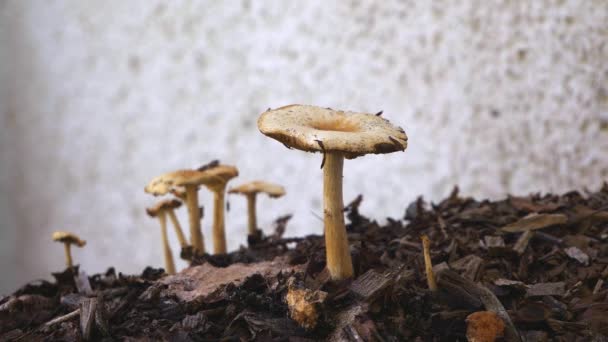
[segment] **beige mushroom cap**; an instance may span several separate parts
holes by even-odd
[[[180,186],[178,187],[174,187],[170,189],[171,194],[175,196],[184,201],[186,200],[187,193],[186,192],[185,188],[184,188]]]
[[[173,209],[180,207],[182,204],[182,202],[176,199],[170,199],[168,200],[164,200],[157,203],[154,206],[147,208],[146,207],[146,211],[150,217],[156,217],[162,210]]]
[[[285,195],[285,190],[282,186],[275,184],[267,182],[261,181],[253,181],[233,188],[228,191],[230,193],[234,193],[246,195],[249,194],[254,194],[262,192],[267,194],[273,198],[277,198]]]
[[[234,166],[219,165],[218,166],[201,171],[197,170],[181,170],[170,172],[152,179],[144,189],[145,192],[155,195],[155,196],[167,194],[173,188],[177,186],[194,185],[206,185],[213,184],[224,179],[229,175],[236,173],[238,176],[238,172]],[[231,176],[229,179],[235,176]]]
[[[73,244],[79,246],[77,247],[82,247],[86,245],[86,241],[85,240],[81,240],[78,236],[72,233],[63,231],[55,231],[52,235],[52,239],[55,241],[65,243]]]
[[[201,184],[211,188],[220,186],[224,186],[229,180],[239,175],[238,169],[236,167],[228,165],[219,165],[202,170],[206,178]]]
[[[407,144],[407,137],[403,129],[393,125],[387,120],[374,114],[335,110],[315,106],[295,104],[263,112],[257,121],[259,130],[264,134],[277,140],[290,147],[310,152],[343,152],[346,159],[350,159],[367,154],[380,154],[406,150]]]

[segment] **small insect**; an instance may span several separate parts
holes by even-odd
[[[212,161],[204,165],[203,165],[196,170],[198,171],[204,171],[218,166],[219,164],[219,160],[215,159],[217,160],[212,160]]]
[[[315,140],[319,145],[321,148],[323,153],[323,157],[322,162],[320,168],[321,169],[323,169],[325,163],[326,157],[326,153],[323,142],[320,140]]]
[[[286,148],[291,150],[292,148],[288,145],[284,143],[283,144]]]
[[[374,115],[378,116],[381,116],[383,114],[383,110],[380,111]]]
[[[230,211],[230,203],[228,200],[226,203],[226,211]]]

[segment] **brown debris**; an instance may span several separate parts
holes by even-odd
[[[181,273],[167,277],[162,270],[148,268],[140,275],[121,275],[112,270],[91,276],[79,274],[77,267],[54,274],[56,281],[38,281],[27,284],[9,296],[0,298],[0,340],[83,340],[79,321],[81,301],[88,303],[89,313],[84,314],[83,325],[90,340],[127,340],[240,341],[263,340],[314,341],[464,341],[467,333],[467,316],[476,311],[492,311],[504,322],[504,341],[599,341],[606,337],[608,288],[604,280],[608,277],[608,189],[608,184],[598,192],[579,193],[574,191],[559,196],[534,194],[526,197],[492,201],[461,197],[456,189],[443,201],[429,204],[419,197],[400,218],[390,218],[382,225],[372,218],[363,217],[358,209],[364,197],[359,197],[345,207],[346,227],[355,273],[353,280],[335,282],[330,280],[325,263],[325,242],[322,236],[282,237],[287,219],[277,221],[275,234],[260,237],[255,246],[223,255],[192,255],[192,265]],[[422,246],[417,238],[426,234],[433,242],[427,253],[432,257],[438,290],[432,293],[428,290]],[[527,214],[565,216],[569,221],[535,229]],[[291,317],[290,306],[294,307],[300,299],[307,314],[298,319],[315,327],[307,330]],[[524,231],[509,233],[501,229],[517,222],[527,222]]]
[[[568,217],[564,214],[537,214],[533,213],[517,221],[507,225],[502,228],[503,231],[511,233],[522,232],[529,230],[534,230],[541,229],[549,227],[556,225],[564,224],[568,222]]]
[[[306,329],[312,329],[316,327],[319,322],[319,318],[324,309],[323,305],[327,296],[327,292],[317,290],[315,291],[309,289],[298,287],[293,284],[293,280],[288,284],[289,288],[286,297],[286,301],[289,308],[290,317],[294,320],[301,326]]]
[[[480,311],[469,315],[466,319],[467,327],[467,331],[466,336],[469,342],[494,342],[498,338],[503,336],[505,326],[503,321],[496,313],[489,311]]]

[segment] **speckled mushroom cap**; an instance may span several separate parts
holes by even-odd
[[[148,208],[146,208],[146,211],[150,217],[156,217],[160,212],[160,211],[168,209],[174,209],[180,207],[182,204],[182,202],[178,200],[174,199],[170,199],[168,200],[164,200],[157,203],[153,206]]]
[[[204,171],[186,169],[184,170],[180,170],[167,173],[152,179],[145,188],[145,192],[150,193],[156,196],[167,194],[173,187],[189,185],[200,185],[209,181],[211,176]]]
[[[229,180],[239,175],[237,168],[233,166],[220,164],[210,168],[204,169],[203,173],[205,174],[206,178],[201,184],[211,188],[213,187],[225,185]]]
[[[263,112],[257,122],[260,131],[264,134],[277,140],[290,147],[309,152],[343,152],[346,159],[350,159],[367,154],[380,154],[406,150],[408,137],[402,128],[392,125],[388,120],[373,114],[334,110],[315,106],[295,104]]]
[[[275,184],[267,182],[261,181],[253,181],[233,188],[228,191],[230,193],[244,194],[245,195],[249,194],[253,194],[262,192],[267,194],[271,197],[275,198],[283,196],[285,194],[285,190],[282,186]]]
[[[78,247],[82,247],[86,245],[86,241],[85,240],[81,240],[78,236],[72,233],[63,231],[55,231],[52,235],[52,239],[55,241],[64,243],[68,243],[77,245]]]

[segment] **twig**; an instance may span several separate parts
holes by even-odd
[[[437,285],[434,274],[433,269],[432,262],[430,254],[430,241],[428,236],[424,235],[421,237],[423,248],[423,252],[424,258],[425,268],[429,290],[433,291],[433,292],[437,291]]]
[[[43,327],[47,328],[48,327],[67,321],[76,317],[80,315],[80,309],[77,309],[65,315],[58,317],[47,322],[43,324]]]

